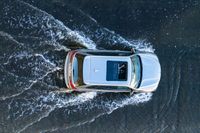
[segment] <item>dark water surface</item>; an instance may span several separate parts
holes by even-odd
[[[180,1],[164,0],[157,1],[131,0],[103,0],[99,1],[77,0],[23,0],[19,1],[9,0],[1,0],[0,3],[0,111],[0,133],[51,133],[49,132],[58,133],[110,133],[157,132],[200,132],[200,68],[200,3],[198,0],[190,1],[178,0]],[[111,49],[128,50],[132,47],[145,51],[150,51],[155,52],[158,56],[161,64],[162,72],[161,80],[157,91],[153,93],[142,93],[131,96],[124,94],[100,93],[92,92],[67,94],[58,92],[65,88],[63,76],[63,68],[65,56],[69,49],[81,48],[80,47],[92,49]]]

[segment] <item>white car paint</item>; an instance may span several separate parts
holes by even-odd
[[[87,51],[77,51],[73,50],[68,53],[66,57],[64,72],[65,78],[65,82],[68,88],[73,90],[74,91],[95,91],[95,89],[89,88],[86,87],[88,86],[96,85],[102,87],[101,91],[100,89],[96,90],[97,91],[114,92],[151,92],[155,91],[158,86],[161,76],[161,67],[158,58],[154,53],[144,52],[137,51],[133,53],[131,52],[126,55],[120,56],[114,56],[98,55],[88,54]],[[107,65],[107,61],[126,61],[128,65],[127,81],[107,81],[106,78]],[[139,85],[136,89],[135,85],[131,84],[132,78],[134,79],[135,78],[131,74],[134,69],[131,59],[133,57],[137,55],[140,57],[141,61],[142,70],[141,73],[141,82],[137,82],[140,84]],[[84,77],[77,77],[82,79],[84,83],[81,84],[76,86],[73,82],[73,76],[78,75],[75,73],[73,74],[72,68],[76,69],[78,68],[72,65],[77,65],[74,57],[76,53],[78,53],[84,55],[82,67],[82,76]],[[119,86],[123,88],[124,86],[124,89],[117,89],[111,90],[107,89],[103,89],[104,86]],[[109,52],[112,53],[116,53],[116,51],[106,51],[97,50],[93,52],[99,53],[98,52],[102,53],[104,52],[108,55]],[[121,51],[125,53],[127,51]],[[84,89],[85,86],[86,88]]]
[[[117,56],[86,56],[84,60],[83,67],[83,80],[85,84],[92,85],[100,85],[117,86],[129,86],[131,78],[131,72],[130,74],[131,68],[131,61],[130,57],[122,56],[123,57]],[[124,61],[128,63],[128,70],[127,81],[107,81],[106,79],[107,61]]]
[[[152,54],[148,54],[147,53],[143,54],[137,54],[141,57],[142,65],[142,81],[139,88],[138,89],[138,90],[149,91],[154,91],[157,87],[159,83],[161,76],[161,69],[159,61],[156,55]]]

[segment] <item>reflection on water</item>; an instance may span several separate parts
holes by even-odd
[[[150,3],[127,1],[122,3],[113,1],[101,2],[80,2],[64,1],[60,0],[56,1],[52,0],[47,2],[46,0],[38,1],[10,1],[1,0],[0,5],[1,10],[0,13],[0,74],[0,132],[6,133],[17,132],[53,132],[57,133],[64,132],[116,132],[114,133],[128,132],[199,132],[199,110],[199,85],[198,81],[200,77],[199,66],[200,62],[199,43],[198,36],[200,32],[199,23],[199,7],[198,2],[172,2],[168,1],[163,3],[154,1]],[[65,94],[58,91],[65,88],[63,77],[63,66],[65,57],[68,50],[76,48],[103,49],[114,49],[127,50],[134,47],[140,50],[155,52],[158,56],[161,63],[162,71],[162,75],[158,90],[154,93],[143,93],[130,96],[126,94],[98,93],[94,92]],[[125,38],[116,33],[124,34]]]

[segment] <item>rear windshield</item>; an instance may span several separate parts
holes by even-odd
[[[73,63],[73,81],[76,87],[77,86],[84,85],[83,78],[83,62],[85,55],[80,55],[82,54],[77,53],[74,58]]]
[[[128,65],[127,67],[127,62],[119,61],[107,61],[107,65],[106,78],[107,81],[126,81],[127,79],[127,69]]]

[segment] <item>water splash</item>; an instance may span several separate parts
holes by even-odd
[[[90,49],[92,49],[96,47],[93,41],[88,38],[89,37],[85,38],[85,37],[80,35],[77,31],[73,31],[69,28],[65,26],[62,22],[56,19],[51,15],[42,10],[38,9],[38,8],[33,6],[28,3],[21,1],[15,1],[13,2],[9,2],[4,6],[0,16],[1,21],[0,25],[1,29],[10,34],[17,36],[21,36],[25,37],[29,36],[37,38],[41,38],[44,40],[50,40],[55,43],[60,41],[59,40],[67,39],[71,38],[70,39],[79,44],[81,44]],[[15,32],[9,33],[14,30]]]
[[[84,25],[77,28],[68,28],[65,23],[55,18],[50,14],[28,3],[21,1],[16,1],[14,2],[8,2],[0,13],[0,20],[1,18],[0,27],[2,31],[0,34],[4,41],[8,41],[4,44],[10,44],[7,42],[11,42],[13,43],[7,46],[16,48],[14,52],[11,48],[4,52],[0,58],[2,59],[3,66],[1,66],[4,76],[1,76],[5,79],[9,78],[14,80],[14,85],[7,88],[13,88],[20,89],[5,96],[1,96],[0,100],[3,100],[1,104],[8,105],[4,112],[6,117],[5,121],[6,121],[11,125],[13,124],[8,122],[13,120],[16,124],[12,128],[13,131],[22,132],[31,131],[31,129],[48,118],[59,109],[65,109],[65,111],[69,113],[64,117],[68,118],[70,114],[75,115],[79,114],[81,112],[93,111],[97,109],[101,111],[95,114],[88,119],[86,119],[75,124],[68,125],[67,128],[84,124],[90,122],[103,115],[111,113],[115,110],[123,107],[127,105],[134,105],[149,101],[152,95],[151,93],[146,94],[144,93],[138,94],[131,96],[120,96],[109,99],[103,94],[98,94],[95,92],[89,92],[76,95],[71,94],[67,96],[62,94],[57,93],[53,90],[57,90],[61,89],[56,83],[59,78],[57,75],[57,71],[63,71],[63,63],[64,57],[69,49],[68,45],[59,43],[66,40],[72,40],[72,41],[85,46],[86,48],[93,49],[97,46],[106,49],[116,47],[122,48],[126,46],[131,47],[135,47],[140,50],[153,52],[153,49],[151,45],[142,40],[136,40],[129,41],[110,30],[98,25],[98,22],[88,15],[81,11],[81,14],[93,22],[96,26],[93,30],[88,25],[84,26]],[[55,124],[56,127],[48,127],[51,129],[45,129],[42,131],[49,131],[62,128]],[[28,74],[24,75],[24,68],[33,71]],[[71,110],[68,109],[72,107],[76,107]]]
[[[8,106],[9,110],[13,111],[11,110],[14,108],[18,108],[20,105],[20,109],[22,109],[14,113],[12,113],[12,116],[9,116],[8,119],[12,119],[17,120],[21,118],[21,116],[24,120],[27,117],[34,116],[35,113],[39,113],[40,115],[38,118],[34,119],[29,123],[21,129],[17,130],[18,133],[22,132],[31,126],[43,119],[49,116],[51,112],[52,112],[56,109],[64,107],[75,106],[77,106],[91,100],[98,95],[97,94],[96,92],[89,92],[80,94],[76,96],[72,96],[68,98],[62,96],[57,93],[50,92],[50,93],[43,95],[41,95],[34,100],[34,104],[28,99],[21,104],[20,101],[12,101]]]
[[[121,98],[117,97],[116,99],[109,99],[105,97],[104,96],[104,100],[102,100],[101,95],[102,94],[98,95],[91,100],[81,104],[72,104],[75,106],[74,109],[74,110],[70,108],[64,104],[59,108],[63,109],[68,112],[63,112],[65,117],[63,121],[70,119],[72,119],[72,117],[78,113],[80,115],[84,118],[85,116],[85,119],[81,120],[78,122],[73,123],[73,121],[67,124],[67,125],[64,123],[59,123],[60,126],[52,126],[44,125],[45,121],[49,121],[46,119],[42,119],[36,123],[31,126],[33,127],[30,126],[25,129],[24,132],[28,132],[34,129],[39,125],[41,124],[45,126],[44,127],[37,131],[40,132],[48,132],[63,131],[63,132],[70,128],[71,128],[94,122],[95,120],[104,115],[109,114],[118,109],[128,105],[134,105],[134,106],[138,104],[147,102],[151,99],[152,95],[152,93],[139,93],[141,94],[137,94],[130,96],[125,95],[127,96],[125,98]],[[95,109],[98,113],[94,113]],[[87,112],[87,114],[86,114],[82,112]],[[57,117],[59,116],[55,116],[53,117]],[[90,116],[89,118],[87,117]]]
[[[146,40],[143,40],[139,39],[137,40],[129,40],[129,41],[131,45],[132,46],[136,49],[140,51],[149,52],[150,52],[154,53],[155,49],[153,47],[151,43]]]

